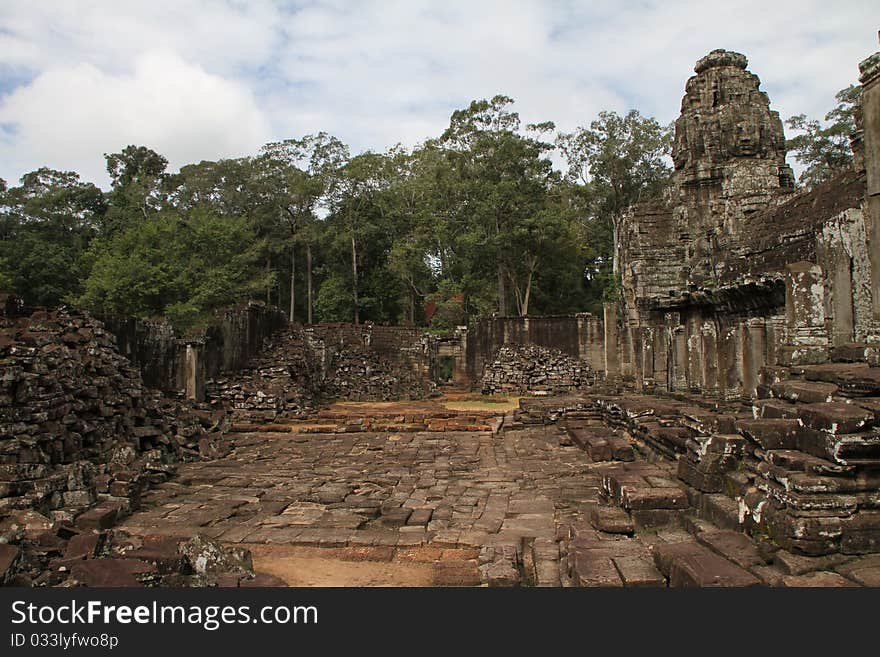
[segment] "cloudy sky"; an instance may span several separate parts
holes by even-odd
[[[501,92],[514,98],[524,122],[553,120],[562,131],[588,124],[600,110],[637,109],[666,123],[677,115],[685,82],[696,60],[714,47],[743,51],[782,118],[801,112],[819,118],[834,105],[834,92],[856,81],[858,61],[877,50],[880,4],[877,0],[778,0],[676,1],[405,0],[286,2],[219,0],[1,0],[0,11],[0,177],[14,183],[25,172],[43,166],[75,171],[106,188],[103,154],[131,144],[146,145],[168,157],[173,169],[190,162],[253,154],[264,142],[326,130],[358,150],[383,150],[398,142],[411,146],[442,131],[452,111]]]

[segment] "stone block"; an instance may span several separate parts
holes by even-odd
[[[590,512],[590,521],[593,527],[598,530],[607,533],[632,535],[634,531],[632,520],[627,512],[615,506],[611,506],[595,505]]]
[[[799,406],[797,413],[800,420],[807,427],[833,434],[852,434],[872,426],[875,421],[874,414],[856,405],[840,402],[808,404]]]
[[[749,572],[695,542],[682,542],[656,545],[652,547],[655,564],[660,572],[668,576],[670,587],[746,587],[759,586],[762,582]]]
[[[742,568],[749,569],[766,563],[756,544],[747,536],[740,532],[727,530],[701,532],[696,537],[698,542]]]
[[[676,487],[653,487],[645,486],[639,487],[626,485],[622,488],[621,505],[628,510],[665,509],[683,509],[689,506],[687,495],[683,489]]]
[[[595,554],[590,550],[575,550],[573,557],[572,570],[572,576],[577,585],[583,587],[623,587],[623,582],[611,556],[604,556],[600,554]]]
[[[11,544],[0,543],[0,586],[11,576],[11,573],[21,553],[20,548]]]
[[[73,577],[87,587],[141,587],[143,578],[155,573],[155,567],[136,559],[92,559],[76,562],[71,567],[71,573]]]
[[[110,528],[115,524],[119,511],[119,506],[100,506],[91,509],[77,516],[75,520],[75,526],[81,530],[101,530]]]
[[[788,575],[783,578],[782,586],[788,588],[812,588],[825,587],[844,588],[859,586],[853,582],[843,577],[837,573],[828,571],[819,571],[801,575]]]
[[[809,403],[818,403],[831,402],[839,387],[833,383],[790,380],[773,383],[770,387],[773,396],[794,402]]]
[[[628,588],[665,587],[667,583],[666,579],[657,569],[649,556],[623,556],[612,558],[624,586]]]
[[[737,429],[747,437],[756,443],[763,449],[798,449],[801,432],[801,427],[796,419],[761,418],[753,420],[741,420],[737,422]]]

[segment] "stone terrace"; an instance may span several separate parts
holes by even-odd
[[[607,412],[585,399],[523,399],[522,410],[507,414],[500,431],[351,431],[342,420],[336,433],[241,433],[230,456],[214,461],[182,464],[178,476],[145,494],[141,508],[116,528],[137,535],[207,536],[229,545],[251,548],[257,568],[284,576],[284,562],[291,550],[306,550],[335,569],[347,561],[386,567],[388,584],[406,583],[405,566],[416,561],[430,570],[422,584],[447,585],[628,586],[841,586],[872,585],[878,570],[875,556],[808,557],[779,550],[738,531],[725,514],[712,507],[713,500],[696,500],[694,491],[676,477],[674,463],[657,457],[644,441],[607,423]],[[305,573],[294,573],[287,581],[296,584]]]

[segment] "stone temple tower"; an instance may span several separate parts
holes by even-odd
[[[746,70],[747,58],[739,53],[723,50],[714,50],[696,63],[695,74],[687,82],[680,115],[676,122],[673,152],[675,191],[674,224],[685,249],[681,283],[687,287],[713,286],[718,277],[716,260],[720,254],[730,255],[747,236],[741,234],[744,216],[768,206],[780,193],[793,191],[794,185],[793,173],[785,161],[785,142],[782,123],[777,112],[770,110],[768,95],[759,90],[760,78]]]

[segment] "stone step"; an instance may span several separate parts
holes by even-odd
[[[590,427],[571,427],[566,431],[575,444],[585,451],[592,460],[596,462],[617,460],[622,461],[634,461],[634,454],[631,443],[621,436],[614,435],[611,430],[605,427],[598,428]]]
[[[837,384],[840,394],[855,397],[880,395],[880,368],[874,367],[869,367],[867,363],[834,363],[832,364],[805,366],[803,370],[804,378],[809,381],[821,381]]]
[[[737,531],[720,529],[712,531],[702,531],[696,535],[697,541],[714,552],[741,567],[748,570],[761,565],[766,565],[767,561],[755,542],[745,534]]]
[[[748,571],[693,540],[688,542],[661,544],[651,546],[656,567],[668,579],[670,587],[751,587],[761,585],[761,581]]]
[[[802,432],[797,419],[761,418],[762,419],[742,420],[737,421],[736,426],[737,430],[766,450],[773,449],[798,449],[800,436]]]
[[[779,399],[771,399],[769,400],[756,400],[753,406],[753,411],[756,418],[763,419],[797,419],[798,415],[798,406],[794,403]]]
[[[698,513],[699,517],[708,521],[722,529],[732,530],[736,531],[740,529],[740,514],[739,505],[735,501],[723,494],[706,494],[701,496],[698,509]]]
[[[859,432],[874,425],[875,418],[873,413],[856,405],[842,402],[800,404],[797,409],[797,417],[806,427],[832,434],[850,434]]]
[[[838,386],[833,383],[810,381],[787,380],[772,384],[770,390],[773,397],[784,399],[793,402],[810,403],[831,402],[834,396],[838,391]]]
[[[629,514],[618,506],[597,505],[592,508],[590,515],[590,521],[593,527],[599,531],[612,534],[618,534],[631,535],[635,532],[632,520]]]
[[[864,362],[875,367],[880,365],[880,350],[877,345],[870,345],[863,343],[849,343],[832,348],[831,354],[831,360],[836,363],[847,363]]]
[[[625,588],[667,587],[667,580],[656,568],[650,556],[623,556],[621,557],[613,557],[612,559]]]

